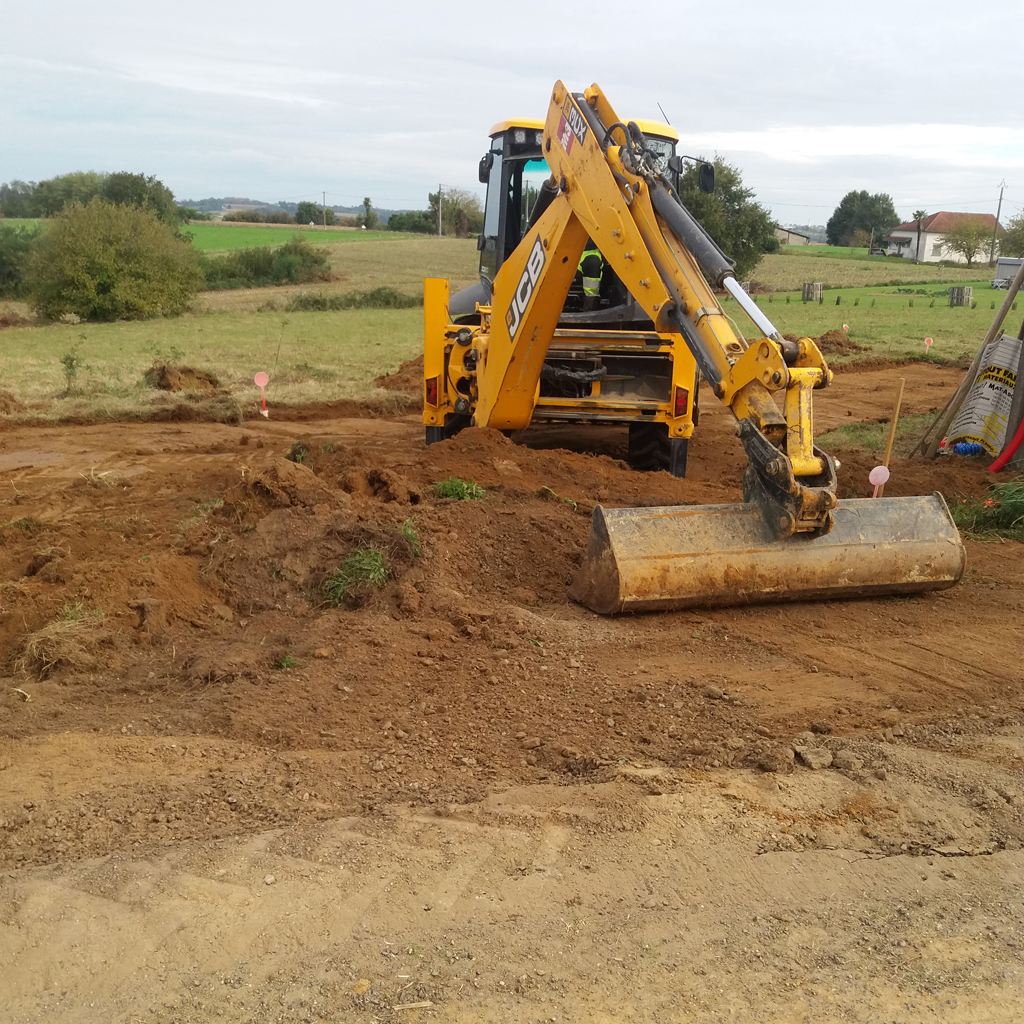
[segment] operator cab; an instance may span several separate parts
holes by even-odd
[[[453,317],[473,314],[476,303],[489,304],[494,278],[504,261],[517,247],[527,230],[544,183],[550,179],[551,172],[542,154],[544,121],[521,119],[500,122],[490,130],[491,146],[479,162],[479,181],[487,186],[483,229],[478,239],[481,283],[462,290],[451,297],[450,312]],[[600,303],[596,310],[584,312],[582,281],[577,279],[570,288],[561,321],[568,323],[606,323],[616,326],[650,321],[607,265],[603,274]],[[658,165],[674,186],[678,187],[676,152],[678,133],[668,124],[650,121],[638,121],[652,151],[658,153]]]

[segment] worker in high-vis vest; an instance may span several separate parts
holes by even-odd
[[[588,239],[587,245],[582,254],[578,265],[578,269],[582,277],[584,294],[584,310],[594,310],[598,305],[600,297],[601,277],[604,263],[602,255],[592,241]]]

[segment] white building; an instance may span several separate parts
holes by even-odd
[[[957,254],[945,251],[943,246],[944,234],[967,222],[983,224],[990,235],[996,226],[996,218],[990,214],[940,212],[923,217],[919,225],[917,221],[911,221],[900,225],[891,232],[887,239],[889,255],[897,255],[920,262],[938,262],[942,260],[965,263],[965,259]],[[987,260],[989,254],[987,244],[979,255]]]

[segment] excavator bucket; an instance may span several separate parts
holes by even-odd
[[[642,509],[594,509],[588,552],[569,593],[573,600],[600,614],[807,600],[824,600],[912,593],[951,587],[964,572],[965,550],[941,493],[924,496],[839,500],[832,530],[823,536],[798,534],[776,541],[753,504],[678,506]]]

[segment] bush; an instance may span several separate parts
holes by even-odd
[[[311,246],[299,235],[290,241],[278,247],[258,246],[236,250],[222,255],[200,254],[199,260],[207,289],[224,289],[258,287],[275,284],[296,283],[309,283],[327,278],[329,270],[328,250]]]
[[[24,277],[27,265],[31,243],[41,235],[41,229],[36,225],[16,225],[0,224],[0,298],[18,299],[25,295],[26,289]]]
[[[267,221],[267,215],[261,211],[252,209],[240,209],[226,212],[223,216],[222,221],[227,222],[262,223]]]
[[[436,216],[430,212],[416,211],[392,214],[388,221],[387,226],[390,231],[430,234],[437,234],[437,223]]]
[[[355,292],[339,295],[308,294],[301,293],[293,297],[286,306],[286,312],[317,312],[356,309],[398,309],[415,308],[423,304],[422,296],[411,296],[387,287],[380,287],[369,292]]]
[[[202,282],[193,246],[171,226],[161,221],[154,209],[117,205],[96,197],[85,206],[73,202],[54,217],[50,228],[33,244],[26,275],[29,303],[38,314],[54,320],[71,313],[84,320],[138,319],[179,314],[185,310]]]

